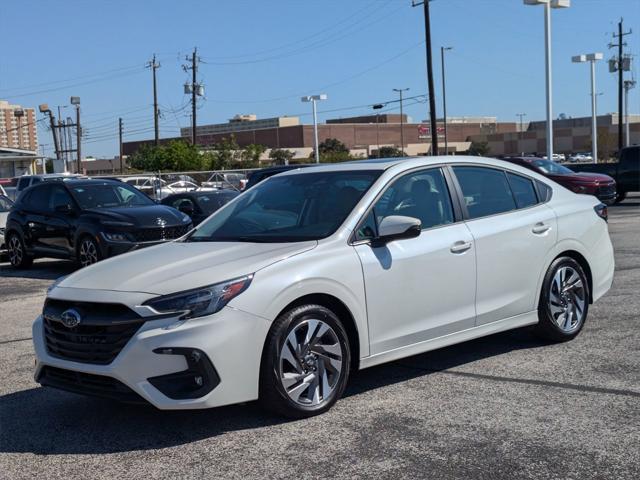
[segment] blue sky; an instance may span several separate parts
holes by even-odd
[[[0,58],[0,98],[31,107],[46,102],[52,107],[68,104],[70,95],[80,95],[86,136],[83,154],[108,157],[117,154],[117,117],[124,117],[126,140],[152,137],[151,74],[143,65],[156,53],[162,65],[158,72],[162,136],[177,135],[179,126],[188,126],[190,110],[182,86],[189,76],[180,68],[195,45],[202,59],[199,78],[206,86],[206,99],[199,104],[198,123],[224,122],[237,113],[254,113],[261,117],[298,114],[303,122],[310,123],[309,104],[300,103],[301,94],[327,93],[330,99],[319,106],[321,119],[370,113],[370,104],[397,99],[392,88],[410,88],[407,97],[426,93],[424,34],[421,8],[410,8],[411,0],[218,0],[202,1],[68,0],[52,1],[20,0],[0,4],[0,22],[6,43]],[[441,115],[439,46],[455,47],[447,55],[447,99],[449,116],[494,115],[503,121],[516,121],[516,113],[525,112],[528,120],[544,119],[544,66],[543,7],[524,7],[522,0],[436,0],[431,3],[438,115]],[[613,54],[606,47],[621,15],[634,33],[626,38],[629,53],[640,54],[640,0],[573,0],[570,10],[553,10],[554,115],[586,116],[590,114],[588,65],[571,64],[571,55],[600,51],[608,58]],[[597,65],[599,113],[616,111],[616,81],[604,61]],[[416,121],[427,117],[427,104],[409,100],[405,110]],[[39,139],[50,155],[51,134],[40,126]],[[633,112],[640,111],[639,87],[630,96]]]

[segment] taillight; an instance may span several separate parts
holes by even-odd
[[[608,209],[606,205],[602,203],[600,203],[594,207],[594,210],[597,215],[604,220],[608,222]]]

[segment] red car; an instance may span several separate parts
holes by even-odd
[[[552,161],[546,159],[535,157],[510,157],[503,160],[519,165],[534,171],[554,181],[576,193],[594,195],[604,203],[609,204],[614,203],[616,196],[616,183],[614,179],[608,175],[593,173],[577,173],[564,166]]]

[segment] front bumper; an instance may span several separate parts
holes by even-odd
[[[134,402],[139,398],[161,409],[197,409],[214,407],[258,399],[259,372],[262,349],[270,324],[267,320],[227,306],[212,316],[184,321],[173,319],[151,320],[145,322],[110,364],[102,365],[72,361],[51,355],[45,344],[43,317],[38,317],[33,325],[33,338],[36,357],[35,379],[46,385],[74,391],[57,382],[79,382],[85,387],[74,389],[79,393],[94,394]],[[218,378],[216,384],[204,396],[197,398],[181,398],[173,392],[166,394],[154,385],[158,385],[167,392],[166,380],[171,380],[171,375],[187,371],[190,367],[188,359],[184,352],[196,350],[202,353],[213,367]],[[105,390],[119,392],[123,395],[104,395]],[[164,377],[165,384],[158,384],[157,377]]]

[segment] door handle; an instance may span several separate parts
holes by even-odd
[[[469,250],[472,246],[472,242],[457,241],[450,247],[450,251],[455,254],[458,254],[463,253]]]
[[[532,229],[532,233],[540,235],[545,233],[551,229],[551,226],[547,225],[542,222],[537,222]]]

